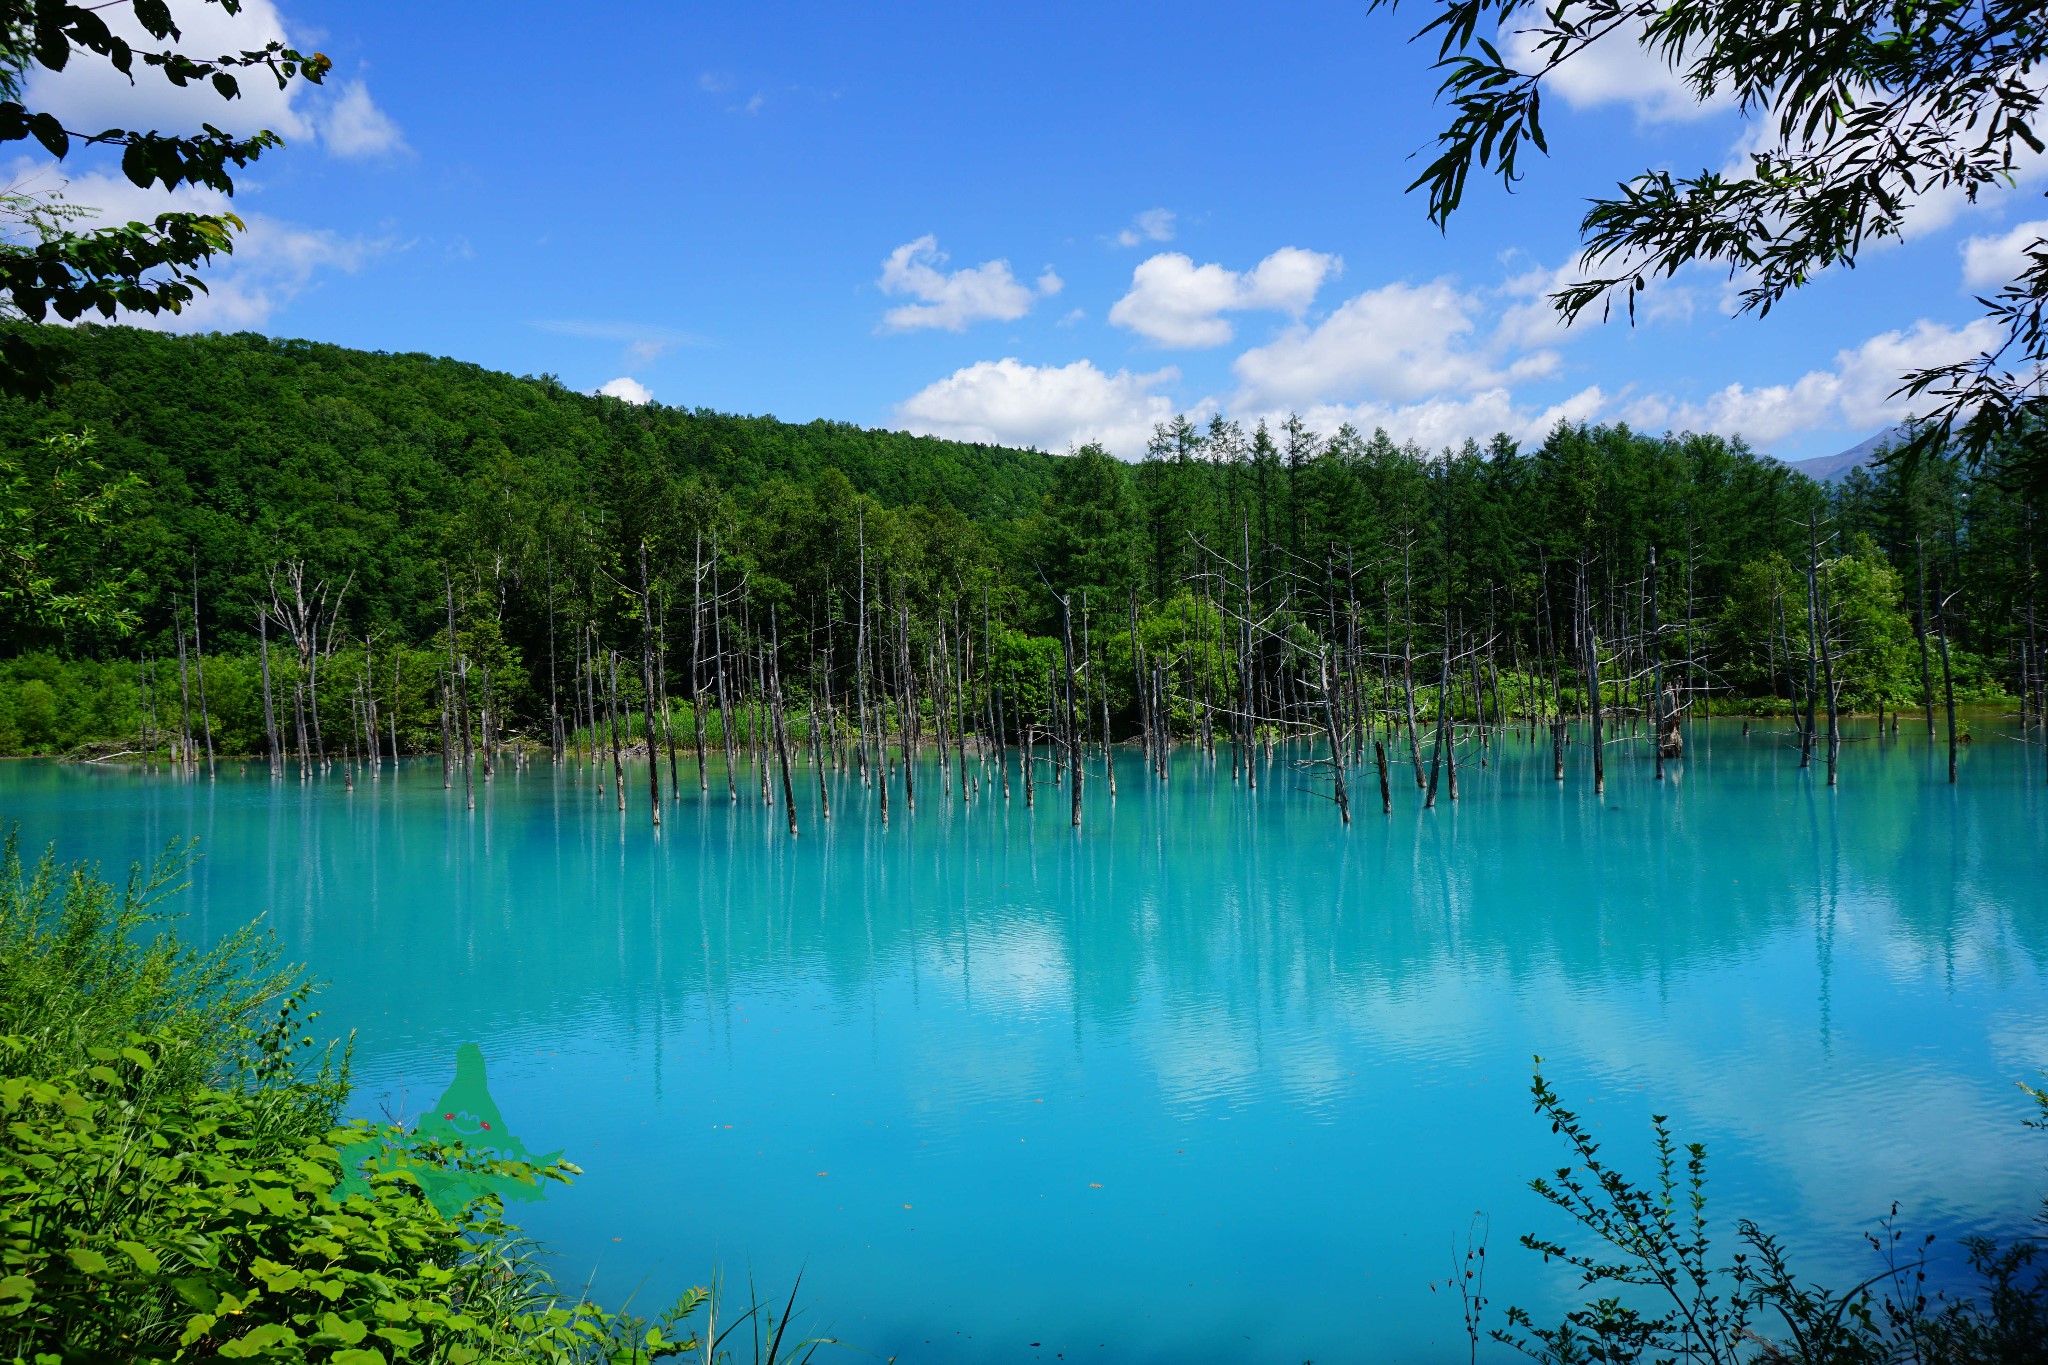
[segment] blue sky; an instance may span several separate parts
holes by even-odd
[[[1975,352],[1984,332],[1973,300],[2044,215],[2038,179],[1983,206],[1928,202],[1909,241],[1870,252],[1856,271],[1815,284],[1764,320],[1726,316],[1722,275],[1693,272],[1651,294],[1645,321],[1559,329],[1540,300],[1571,262],[1583,199],[1644,166],[1726,166],[1745,132],[1732,112],[1692,107],[1657,67],[1617,56],[1579,71],[1551,100],[1551,151],[1514,194],[1478,182],[1446,234],[1405,189],[1438,122],[1429,50],[1406,41],[1426,11],[1367,17],[1357,5],[985,6],[397,4],[251,0],[238,22],[189,1],[174,5],[202,50],[280,34],[335,59],[326,90],[246,99],[228,121],[277,128],[291,144],[248,173],[234,206],[252,225],[242,251],[213,270],[214,294],[176,327],[259,331],[394,351],[423,351],[682,405],[903,427],[1059,449],[1092,438],[1135,456],[1154,420],[1177,411],[1256,418],[1300,410],[1325,430],[1344,420],[1437,445],[1502,429],[1528,439],[1562,416],[1727,432],[1789,459],[1833,453],[1902,415],[1886,397],[1900,368]],[[78,126],[143,101],[161,124],[224,118],[220,102],[67,75],[30,92]],[[66,166],[71,200],[125,218],[148,205],[86,159]],[[22,158],[13,177],[50,184],[51,171]]]

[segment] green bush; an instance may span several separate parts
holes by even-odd
[[[162,903],[181,888],[190,850],[176,845],[117,891],[91,864],[60,865],[50,852],[25,869],[13,833],[0,853],[0,1361],[47,1364],[224,1359],[332,1363],[507,1361],[621,1365],[694,1351],[707,1363],[729,1359],[724,1343],[745,1324],[756,1361],[807,1360],[823,1341],[784,1343],[789,1315],[755,1303],[719,1329],[716,1292],[693,1288],[655,1322],[609,1311],[555,1288],[492,1194],[444,1214],[414,1172],[528,1182],[567,1181],[576,1167],[494,1161],[401,1132],[335,1123],[348,1092],[346,1046],[317,1049],[305,1031],[310,987],[254,925],[203,951],[178,940]],[[342,1194],[343,1149],[377,1154],[350,1165],[364,1178]]]
[[[17,830],[0,840],[0,1030],[17,1038],[17,1046],[0,1052],[0,1076],[55,1076],[82,1065],[96,1050],[123,1045],[132,1032],[156,1034],[179,1044],[150,1076],[151,1091],[169,1096],[239,1077],[256,1086],[278,1079],[284,1026],[309,989],[298,969],[280,965],[277,947],[259,925],[244,926],[203,951],[178,938],[165,902],[184,886],[192,849],[174,843],[147,869],[137,866],[119,890],[91,864],[60,864],[49,850],[30,868],[21,857]],[[332,1124],[347,1093],[346,1047],[329,1049],[311,1075],[294,1075],[291,1093],[309,1106],[298,1122],[316,1134]]]
[[[1675,1143],[1663,1115],[1652,1117],[1657,1176],[1646,1184],[1632,1179],[1604,1160],[1584,1118],[1564,1106],[1538,1069],[1531,1087],[1535,1110],[1568,1145],[1573,1162],[1531,1183],[1535,1192],[1593,1237],[1592,1251],[1525,1234],[1521,1245],[1578,1272],[1581,1289],[1605,1291],[1551,1327],[1539,1327],[1525,1310],[1511,1307],[1491,1338],[1547,1365],[1624,1365],[1644,1361],[1748,1362],[1808,1365],[2020,1365],[2041,1360],[2048,1337],[2048,1260],[2028,1238],[2002,1246],[1985,1237],[1966,1238],[1962,1244],[1978,1286],[1976,1294],[1928,1294],[1926,1254],[1934,1238],[1910,1244],[1896,1226],[1897,1207],[1868,1240],[1881,1268],[1862,1283],[1840,1292],[1799,1280],[1777,1239],[1748,1218],[1737,1221],[1734,1253],[1719,1253],[1709,1224],[1705,1146]],[[1468,1258],[1467,1272],[1451,1281],[1466,1303],[1466,1322],[1476,1354],[1483,1297],[1483,1259]],[[2044,1114],[2028,1126],[2048,1127],[2048,1093],[2027,1089]]]

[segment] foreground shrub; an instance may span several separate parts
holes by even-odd
[[[337,1131],[329,1142],[279,1142],[251,1093],[206,1088],[167,1108],[136,1101],[183,1043],[140,1037],[118,1050],[102,1049],[88,1067],[48,1077],[8,1076],[0,1090],[0,1357],[62,1360],[263,1359],[362,1365],[389,1359],[467,1362],[489,1359],[639,1360],[703,1349],[680,1325],[704,1303],[704,1291],[691,1291],[657,1324],[606,1313],[587,1303],[551,1301],[529,1266],[507,1252],[510,1230],[495,1199],[477,1201],[452,1218],[437,1212],[408,1170],[373,1171],[367,1193],[333,1198],[340,1175],[335,1143],[360,1139],[360,1130]],[[514,1169],[443,1150],[419,1156],[523,1179],[563,1179],[574,1168]],[[0,1046],[19,1056],[21,1040],[0,1037]]]
[[[0,853],[0,1360],[41,1364],[230,1359],[368,1365],[386,1361],[634,1363],[688,1352],[713,1365],[743,1326],[755,1361],[807,1360],[823,1341],[785,1342],[790,1312],[753,1304],[720,1327],[716,1292],[693,1288],[653,1322],[559,1293],[493,1193],[443,1213],[421,1182],[489,1188],[570,1179],[575,1166],[480,1160],[458,1146],[334,1120],[348,1094],[346,1049],[314,1050],[303,1008],[311,989],[253,927],[202,951],[178,940],[161,903],[181,886],[187,852],[175,848],[117,892],[91,865],[60,866],[50,854],[25,871],[11,836]],[[375,1154],[354,1164],[349,1193],[342,1193],[342,1149]]]
[[[1795,1275],[1778,1240],[1747,1218],[1736,1223],[1737,1250],[1721,1261],[1709,1231],[1705,1146],[1674,1142],[1664,1115],[1652,1116],[1657,1176],[1645,1186],[1606,1164],[1582,1117],[1565,1107],[1541,1074],[1539,1059],[1531,1090],[1536,1111],[1568,1145],[1575,1162],[1531,1183],[1532,1189],[1596,1239],[1591,1252],[1527,1234],[1521,1245],[1577,1269],[1583,1289],[1607,1290],[1551,1327],[1539,1327],[1522,1308],[1509,1308],[1506,1327],[1490,1337],[1548,1365],[1626,1365],[1637,1361],[1797,1362],[1801,1365],[2016,1365],[2048,1359],[2048,1260],[2029,1239],[2002,1246],[1987,1238],[1967,1238],[1963,1245],[1979,1287],[1975,1295],[1928,1294],[1925,1254],[1933,1238],[1909,1246],[1890,1217],[1868,1239],[1882,1266],[1876,1275],[1842,1292],[1803,1282]],[[1467,1302],[1467,1326],[1477,1347],[1477,1309],[1484,1304],[1478,1270],[1468,1270],[1457,1286]],[[2043,1111],[2029,1126],[2048,1127],[2048,1092],[2027,1090]]]
[[[180,940],[167,902],[184,888],[193,855],[189,845],[173,844],[148,867],[136,866],[118,889],[92,863],[63,864],[47,849],[31,868],[22,861],[17,830],[10,830],[0,845],[0,1031],[16,1037],[18,1046],[0,1053],[0,1075],[53,1075],[78,1067],[97,1049],[121,1046],[138,1031],[176,1041],[142,1083],[148,1093],[169,1095],[228,1079],[255,1088],[286,1078],[279,1068],[296,1050],[280,1047],[279,1016],[294,1013],[311,992],[302,971],[282,964],[275,943],[259,924],[240,927],[207,949]],[[297,1119],[309,1133],[330,1128],[348,1089],[345,1048],[321,1055],[309,1070],[293,1065],[290,1098],[306,1107]]]

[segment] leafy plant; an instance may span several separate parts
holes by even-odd
[[[312,989],[253,925],[207,951],[187,947],[172,933],[161,903],[181,888],[191,850],[175,844],[118,892],[91,864],[60,865],[51,852],[26,870],[11,832],[0,855],[0,1361],[69,1362],[237,1359],[365,1365],[395,1360],[623,1365],[692,1353],[708,1365],[729,1359],[748,1327],[755,1362],[805,1361],[826,1341],[789,1338],[794,1292],[779,1313],[758,1301],[718,1328],[718,1289],[691,1289],[655,1319],[610,1311],[553,1285],[536,1247],[507,1222],[494,1192],[445,1213],[429,1198],[421,1175],[532,1183],[569,1181],[575,1166],[498,1160],[396,1130],[334,1121],[348,1092],[346,1048],[315,1049],[305,1008]],[[374,1153],[342,1194],[342,1148]]]
[[[304,1119],[315,1133],[331,1125],[347,1092],[346,1048],[328,1049],[308,1072],[291,1059],[312,1040],[291,1033],[311,989],[300,970],[281,964],[274,940],[256,923],[230,932],[209,949],[196,948],[177,937],[165,902],[184,887],[193,847],[173,842],[150,866],[134,866],[119,889],[90,864],[63,864],[49,849],[30,867],[21,856],[18,829],[10,828],[0,843],[0,1025],[18,1044],[0,1053],[0,1076],[57,1075],[82,1064],[97,1049],[123,1046],[131,1033],[150,1033],[178,1043],[149,1074],[146,1095],[173,1096],[210,1083],[232,1081],[257,1090],[297,1081],[293,1097],[312,1106]]]
[[[19,1359],[266,1359],[364,1365],[387,1359],[641,1361],[702,1349],[705,1343],[683,1326],[709,1295],[693,1289],[653,1323],[557,1297],[504,1247],[511,1233],[496,1199],[479,1200],[452,1218],[437,1212],[407,1168],[372,1173],[368,1192],[336,1200],[337,1143],[360,1139],[359,1130],[341,1130],[321,1140],[290,1140],[265,1119],[257,1092],[206,1089],[168,1105],[149,1102],[156,1076],[188,1043],[138,1034],[121,1048],[92,1048],[90,1064],[49,1076],[11,1075],[0,1081],[0,1209],[0,1353]],[[567,1180],[574,1167],[533,1168],[473,1159],[456,1147],[414,1153],[449,1167],[533,1180]],[[0,1046],[19,1055],[27,1047],[10,1036]]]
[[[1564,1139],[1575,1161],[1532,1183],[1534,1191],[1594,1236],[1597,1249],[1586,1251],[1528,1233],[1521,1245],[1578,1270],[1582,1288],[1605,1291],[1551,1327],[1539,1327],[1525,1309],[1512,1306],[1490,1337],[1548,1365],[1639,1362],[1799,1362],[1803,1365],[1865,1365],[1910,1360],[1928,1365],[1983,1365],[2039,1359],[2040,1342],[2048,1341],[2048,1265],[2038,1265],[2036,1243],[2020,1240],[2003,1248],[1983,1237],[1965,1240],[1965,1251],[1983,1289],[1979,1298],[1927,1296],[1925,1255],[1932,1236],[1910,1245],[1896,1224],[1897,1208],[1868,1239],[1884,1268],[1843,1292],[1799,1280],[1778,1239],[1747,1218],[1736,1221],[1737,1250],[1722,1259],[1709,1232],[1705,1145],[1676,1143],[1664,1115],[1651,1118],[1657,1174],[1644,1185],[1606,1163],[1583,1118],[1565,1106],[1543,1077],[1539,1056],[1531,1092],[1536,1112]]]

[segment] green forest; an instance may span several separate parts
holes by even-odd
[[[944,740],[943,702],[956,729],[1123,739],[1278,731],[1354,746],[1377,716],[1471,721],[1586,712],[1590,697],[1626,711],[1791,710],[1812,736],[1818,713],[1934,711],[1945,701],[2039,698],[2034,513],[1992,462],[1972,472],[1935,458],[1819,484],[1732,439],[1561,424],[1538,446],[1505,438],[1436,452],[1361,431],[1180,419],[1159,427],[1142,461],[980,446],[900,433],[622,402],[452,361],[240,334],[177,336],[119,326],[41,333],[65,380],[47,396],[0,402],[0,474],[23,549],[11,566],[0,677],[0,750],[134,750],[188,742],[219,755],[318,750],[444,750],[449,723],[560,748],[619,709],[630,736],[651,695],[666,726],[746,727],[743,697],[785,696],[869,734],[868,703]]]

